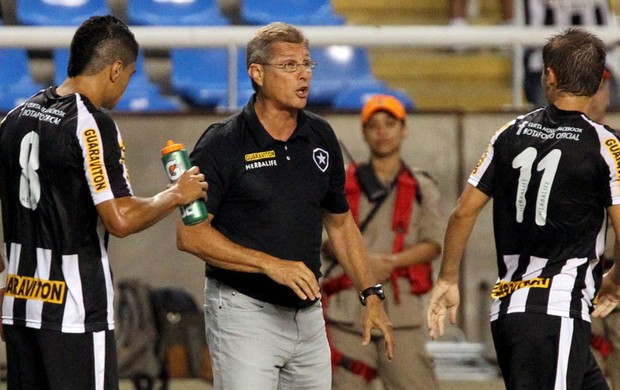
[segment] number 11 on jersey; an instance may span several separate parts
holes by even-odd
[[[536,201],[535,223],[539,226],[546,225],[547,209],[552,186],[557,170],[562,153],[559,149],[553,149],[539,161],[536,167],[537,172],[543,171],[542,176],[538,190]],[[518,223],[523,222],[524,212],[527,204],[526,195],[532,175],[533,165],[538,153],[534,147],[528,147],[513,159],[512,163],[512,167],[519,170],[519,176],[515,203],[516,207],[516,219]]]

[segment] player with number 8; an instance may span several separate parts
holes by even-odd
[[[62,84],[41,90],[8,114],[0,125],[0,195],[6,256],[2,256],[7,269],[6,289],[0,277],[0,306],[2,313],[1,337],[7,341],[7,389],[91,389],[114,390],[119,386],[114,328],[114,288],[107,250],[108,234],[123,237],[148,228],[175,210],[205,196],[207,185],[197,167],[190,168],[168,188],[151,197],[138,197],[133,194],[125,161],[125,148],[118,126],[104,109],[112,110],[121,98],[135,69],[139,46],[132,33],[122,21],[110,15],[91,17],[77,29],[71,44],[67,78]]]

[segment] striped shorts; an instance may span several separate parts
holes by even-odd
[[[535,313],[511,313],[491,322],[491,328],[499,365],[507,390],[524,389],[568,390],[605,390],[609,389],[605,378],[590,349],[591,323],[583,320]]]
[[[119,385],[114,330],[86,333],[64,333],[57,331],[34,329],[21,326],[4,325],[8,364],[7,385],[7,390],[27,390],[38,389],[61,390],[73,389],[88,390],[119,390]]]

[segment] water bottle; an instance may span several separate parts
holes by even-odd
[[[162,161],[169,179],[173,184],[177,181],[185,171],[192,167],[187,151],[182,144],[173,142],[172,140],[168,140],[165,147],[162,150]],[[204,199],[200,198],[187,205],[180,207],[184,224],[190,226],[204,221],[208,216],[206,205]]]

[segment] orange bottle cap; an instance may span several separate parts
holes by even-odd
[[[163,156],[164,155],[171,153],[175,151],[181,150],[185,147],[180,143],[176,143],[171,140],[168,140],[165,147],[164,147],[161,152]]]

